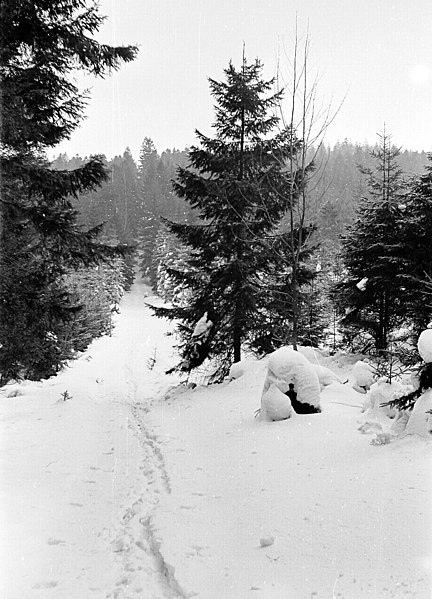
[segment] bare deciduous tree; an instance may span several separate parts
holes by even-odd
[[[310,64],[311,39],[308,30],[303,40],[300,39],[296,23],[293,52],[291,59],[284,45],[279,52],[277,81],[279,89],[284,89],[284,96],[278,107],[281,124],[288,133],[292,151],[288,153],[292,158],[286,162],[286,188],[285,188],[287,211],[282,223],[283,243],[283,258],[290,268],[289,302],[292,306],[292,327],[290,343],[297,349],[301,314],[301,282],[302,256],[312,251],[314,228],[313,224],[314,214],[313,195],[326,164],[322,165],[325,133],[336,117],[344,101],[342,100],[335,110],[331,104],[320,103],[318,93],[318,74],[313,74]]]

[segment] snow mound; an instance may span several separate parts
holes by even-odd
[[[432,329],[425,329],[420,335],[418,341],[418,350],[420,355],[424,361],[428,363],[432,361]]]
[[[19,388],[21,387],[11,387],[13,388],[6,389],[3,393],[6,398],[12,398],[19,397],[24,395],[24,392]]]
[[[393,381],[389,383],[383,378],[372,384],[365,398],[362,408],[362,412],[369,415],[374,414],[382,414],[388,417],[392,418],[396,416],[397,410],[388,406],[381,406],[410,392],[412,389],[397,381]]]
[[[268,536],[260,538],[260,546],[262,547],[266,547],[270,546],[274,544],[274,537],[272,536]]]
[[[270,354],[268,362],[267,374],[262,393],[262,399],[272,385],[275,385],[283,394],[289,390],[290,383],[294,385],[294,389],[297,394],[297,401],[304,404],[308,404],[320,411],[320,385],[318,376],[313,365],[300,353],[288,347],[283,347]]]
[[[384,405],[382,405],[409,393],[412,389],[411,385],[404,384],[398,381],[387,382],[385,378],[381,378],[371,386],[371,388],[367,393],[362,409],[365,420],[357,429],[364,434],[376,433],[376,438],[370,443],[373,445],[382,445],[387,444],[404,433],[409,417],[409,413]]]
[[[260,417],[267,420],[276,421],[288,419],[292,416],[293,411],[290,399],[273,383],[272,383],[267,391],[263,395],[261,401],[261,410]]]
[[[417,435],[423,437],[431,437],[432,433],[432,389],[426,391],[416,402],[407,423],[403,436],[408,435]]]
[[[352,378],[354,379],[352,385],[353,389],[361,393],[365,393],[371,386],[374,382],[374,373],[371,365],[359,359],[354,365],[351,372]]]
[[[237,362],[231,365],[228,378],[231,379],[237,379],[252,371],[257,367],[258,363],[257,361],[247,360],[242,360],[244,361]]]
[[[313,367],[318,377],[321,389],[324,387],[328,386],[335,382],[342,383],[341,379],[336,375],[333,371],[326,367],[318,364],[312,364]]]
[[[405,410],[398,412],[398,413],[391,427],[391,431],[394,436],[401,436],[405,430],[410,417],[409,412]]]
[[[329,356],[328,350],[310,346],[302,346],[297,350],[308,359],[308,361],[314,364],[321,364],[323,360],[327,359]]]

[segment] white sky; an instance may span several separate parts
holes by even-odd
[[[303,35],[309,27],[312,46],[309,61],[312,73],[319,71],[319,95],[325,106],[331,103],[335,109],[347,93],[342,108],[327,133],[326,141],[331,144],[346,137],[354,142],[375,142],[384,125],[396,144],[406,149],[432,151],[432,0],[267,0],[101,0],[101,12],[109,18],[98,36],[99,41],[115,44],[140,44],[140,53],[136,60],[104,80],[80,79],[79,83],[92,89],[86,119],[68,142],[61,144],[52,154],[67,152],[69,156],[103,153],[109,158],[122,153],[128,145],[136,158],[144,137],[151,137],[160,153],[168,147],[182,149],[196,142],[194,129],[212,135],[213,100],[209,93],[208,76],[220,81],[230,60],[240,66],[244,41],[248,60],[259,57],[265,66],[264,75],[269,79],[275,74],[278,50],[282,45],[291,55],[297,15],[299,33]],[[288,68],[282,52],[282,69]]]

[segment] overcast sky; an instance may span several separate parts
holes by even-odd
[[[309,29],[311,44],[309,63],[311,71],[319,74],[318,92],[322,103],[336,108],[346,95],[344,102],[325,139],[330,144],[346,138],[354,142],[375,142],[384,125],[395,143],[406,149],[432,151],[432,0],[101,0],[101,12],[109,18],[97,37],[101,41],[114,44],[139,44],[139,58],[104,80],[78,79],[80,86],[92,88],[86,119],[68,142],[62,144],[52,153],[67,152],[68,156],[104,153],[109,158],[122,153],[128,146],[136,158],[144,137],[151,137],[160,153],[167,148],[183,149],[195,143],[195,130],[212,135],[213,100],[209,93],[208,76],[220,81],[230,60],[238,67],[241,63],[244,42],[248,59],[260,58],[264,65],[264,76],[270,79],[276,72],[277,57],[281,58],[281,70],[288,72],[288,60],[292,54],[296,17],[300,38]]]

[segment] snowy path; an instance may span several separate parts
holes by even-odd
[[[166,390],[174,381],[163,375],[165,358],[170,360],[170,343],[164,335],[164,326],[143,303],[144,287],[136,284],[122,301],[122,313],[112,338],[98,339],[83,356],[57,377],[41,383],[27,383],[3,388],[0,397],[0,412],[2,416],[0,514],[2,532],[0,594],[1,599],[48,598],[55,597],[64,599],[148,597],[164,599],[177,596],[175,584],[167,573],[153,536],[148,517],[159,501],[159,495],[167,492],[167,476],[164,470],[163,459],[153,438],[144,425],[147,399]],[[164,354],[152,370],[148,369],[155,352]],[[66,390],[71,398],[64,402],[61,396]]]
[[[267,424],[254,419],[264,378],[265,363],[256,363],[250,374],[230,383],[192,390],[183,388],[169,389],[177,380],[162,373],[173,363],[171,337],[166,337],[164,322],[154,318],[143,302],[144,288],[138,284],[125,297],[114,337],[97,340],[83,356],[53,380],[3,388],[0,392],[1,439],[0,486],[1,567],[0,594],[1,599],[328,599],[431,598],[432,537],[430,528],[432,442],[412,437],[380,447],[370,445],[371,436],[358,432],[362,396],[346,386],[335,383],[322,392],[323,413]],[[328,367],[344,372],[344,365],[326,361]],[[260,539],[273,537],[274,543],[261,548]],[[65,402],[60,397],[65,390],[72,397]]]

